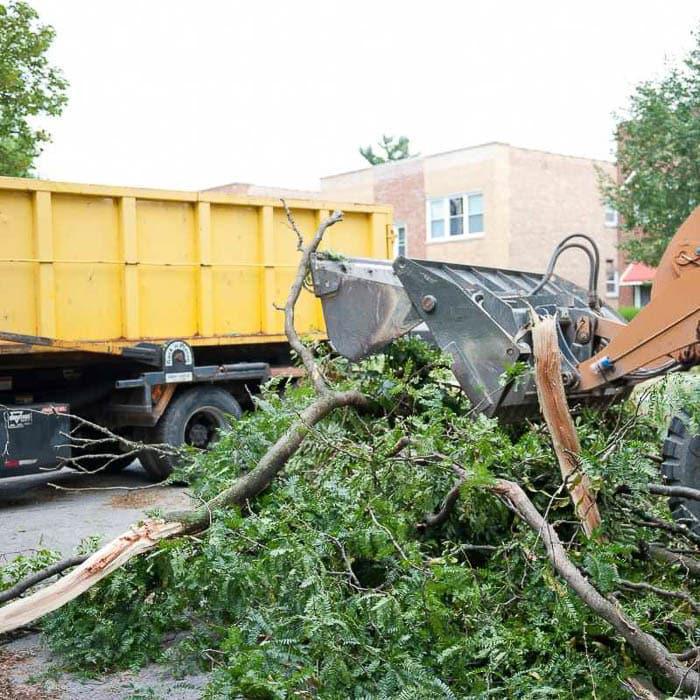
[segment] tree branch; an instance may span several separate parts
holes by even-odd
[[[335,211],[321,223],[309,244],[305,246],[299,243],[302,254],[298,267],[296,276],[291,287],[285,308],[285,332],[291,347],[298,354],[317,393],[322,395],[330,390],[311,352],[301,341],[295,328],[295,306],[303,286],[304,280],[307,274],[311,255],[317,250],[327,229],[342,220],[343,214],[339,211]],[[285,209],[290,226],[300,237],[301,235],[291,214],[285,203]]]
[[[35,572],[21,580],[13,586],[1,592],[0,593],[0,603],[4,603],[20,596],[27,590],[32,587],[45,580],[83,563],[88,557],[88,555],[81,555],[67,558],[50,565],[39,571]]]
[[[700,577],[700,560],[684,554],[673,552],[664,547],[656,545],[648,545],[648,551],[651,557],[658,560],[683,567],[689,574]]]
[[[626,616],[624,612],[598,592],[569,558],[565,549],[553,527],[542,517],[518,483],[498,479],[489,489],[501,498],[506,504],[513,511],[538,534],[544,546],[547,556],[555,570],[576,594],[591,610],[610,624],[630,645],[644,662],[677,686],[689,693],[695,693],[700,686],[700,674],[691,668],[685,667],[657,640],[645,632]]]
[[[450,514],[453,510],[458,500],[460,494],[460,490],[466,478],[463,475],[455,484],[446,495],[440,508],[436,513],[429,513],[424,516],[423,522],[419,523],[417,529],[425,529],[443,524],[448,518]]]
[[[620,579],[619,582],[625,589],[650,592],[663,597],[674,598],[681,600],[687,603],[695,613],[700,614],[700,604],[687,593],[683,591],[674,591],[665,589],[643,582],[635,582],[623,579]]]
[[[336,211],[322,222],[308,246],[304,247],[295,279],[290,290],[285,309],[285,328],[290,344],[300,356],[319,397],[300,413],[299,417],[267,451],[253,469],[239,478],[228,488],[196,510],[166,513],[162,519],[146,519],[141,525],[133,526],[125,533],[108,543],[65,577],[25,598],[13,601],[0,609],[0,633],[25,625],[72,600],[132,558],[152,549],[162,540],[205,529],[210,525],[213,512],[219,509],[243,504],[264,490],[300,447],[311,427],[336,409],[346,406],[366,409],[370,404],[359,391],[331,392],[317,367],[312,354],[301,342],[294,326],[294,309],[299,297],[308,268],[311,254],[317,249],[327,228],[342,219],[342,214]]]
[[[688,487],[680,486],[671,486],[655,484],[650,484],[648,488],[650,494],[700,501],[700,490]]]

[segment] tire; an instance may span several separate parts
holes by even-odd
[[[241,417],[242,411],[237,401],[225,390],[219,387],[201,386],[187,389],[173,398],[155,427],[149,431],[147,442],[157,444],[168,444],[176,447],[186,444],[202,449],[209,449],[216,440],[218,431],[229,427],[229,415],[237,419]],[[140,458],[142,465],[151,479],[159,481],[165,479],[172,471],[177,461],[177,456],[164,456],[145,449]]]
[[[693,435],[689,429],[690,423],[690,417],[684,411],[672,418],[663,446],[662,453],[663,460],[661,469],[668,485],[673,486],[684,486],[700,490],[700,434]],[[700,501],[671,497],[669,501],[669,506],[675,521],[685,523],[692,531],[700,536]]]

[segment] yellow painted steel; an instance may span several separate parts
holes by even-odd
[[[104,352],[145,340],[153,341],[182,338],[195,345],[242,344],[284,340],[283,314],[274,307],[283,305],[300,256],[279,200],[208,192],[184,192],[87,185],[0,177],[0,331],[56,339],[62,347],[73,342]],[[287,201],[298,225],[307,237],[312,235],[321,219],[336,207],[344,211],[344,221],[329,230],[323,247],[350,256],[388,258],[391,217],[390,207],[304,200]],[[301,333],[324,333],[320,302],[305,291],[296,312],[297,325]],[[0,353],[27,352],[27,346],[0,341]]]

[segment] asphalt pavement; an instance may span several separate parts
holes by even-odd
[[[192,501],[184,487],[154,485],[148,481],[139,463],[135,462],[119,474],[83,474],[66,468],[60,471],[0,480],[0,565],[19,555],[46,548],[56,550],[64,556],[73,555],[83,539],[98,535],[104,543],[122,532],[152,509],[179,509],[191,507]],[[166,667],[152,665],[138,672],[122,672],[88,680],[54,670],[57,660],[52,658],[40,635],[36,632],[13,638],[0,639],[0,699],[7,700],[83,699],[96,700],[138,698],[178,700],[193,700],[201,695],[207,676],[197,675],[177,681]]]

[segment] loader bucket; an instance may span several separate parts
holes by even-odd
[[[503,381],[504,371],[516,362],[532,363],[530,324],[531,313],[557,315],[562,369],[573,381],[569,396],[589,404],[596,401],[607,401],[620,392],[614,387],[604,389],[595,396],[575,392],[576,367],[581,360],[591,356],[594,345],[594,329],[597,318],[615,318],[614,312],[606,307],[591,309],[588,291],[558,277],[511,270],[398,258],[394,262],[365,259],[336,260],[317,255],[312,261],[311,268],[315,292],[321,300],[329,339],[337,352],[354,361],[379,351],[392,341],[424,323],[436,344],[452,357],[454,375],[476,409],[490,416],[497,415],[515,419],[537,411],[536,387],[531,375],[516,383]]]
[[[315,293],[321,298],[328,335],[335,350],[349,359],[355,361],[379,351],[392,341],[419,325],[421,321],[400,281],[395,274],[389,261],[356,258],[351,261],[326,259],[318,255],[313,259],[311,267]]]

